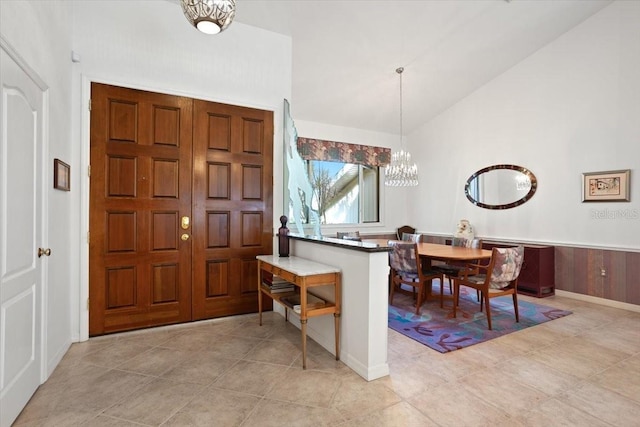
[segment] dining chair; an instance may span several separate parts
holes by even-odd
[[[413,233],[409,233],[403,232],[401,238],[402,241],[421,243],[422,241],[422,234],[418,233],[418,234]]]
[[[398,228],[397,229],[396,236],[398,240],[402,240],[403,233],[407,233],[412,234],[416,233],[416,228],[413,227],[408,225],[405,225]]]
[[[434,270],[442,272],[447,279],[449,284],[449,291],[452,295],[452,283],[454,278],[459,276],[461,271],[468,268],[468,264],[477,264],[480,260],[462,261],[455,261],[453,260],[446,263],[432,266]],[[482,239],[453,238],[451,245],[458,247],[465,247],[469,248],[482,249]],[[478,302],[480,299],[480,294],[478,291]]]
[[[395,241],[389,241],[388,245],[392,249],[389,253],[389,262],[391,269],[391,286],[389,298],[389,304],[393,305],[394,294],[396,290],[402,291],[401,286],[404,284],[412,287],[414,291],[416,309],[415,314],[419,316],[421,306],[426,295],[426,286],[431,286],[432,279],[439,279],[440,283],[440,307],[443,307],[443,288],[442,273],[431,270],[423,271],[417,243],[413,242]]]
[[[350,232],[337,232],[337,238],[340,239],[356,241],[361,241],[361,237],[359,231],[354,231]]]
[[[477,264],[471,265],[470,269],[462,270],[459,277],[454,278],[454,298],[453,317],[456,318],[456,308],[459,302],[460,286],[466,286],[475,289],[481,293],[480,312],[485,305],[488,325],[488,329],[492,331],[490,303],[491,298],[508,295],[512,295],[516,322],[519,322],[519,318],[517,298],[517,285],[524,258],[524,246],[505,248],[493,248],[490,263],[486,266]],[[486,272],[472,275],[467,273],[476,270]]]

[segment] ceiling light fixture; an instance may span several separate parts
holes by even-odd
[[[233,21],[235,14],[235,0],[180,0],[183,12],[187,20],[200,31],[207,34],[216,34],[226,29]]]
[[[411,154],[403,149],[403,128],[402,105],[402,75],[404,68],[399,66],[396,70],[400,77],[400,150],[393,153],[391,157],[391,163],[385,167],[385,185],[390,186],[418,186],[418,174],[417,165],[411,161]]]

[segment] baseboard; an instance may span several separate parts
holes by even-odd
[[[606,306],[610,307],[617,308],[640,313],[640,305],[638,305],[597,297],[576,293],[555,289],[555,295],[569,298],[583,301]]]

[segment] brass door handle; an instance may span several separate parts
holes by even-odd
[[[189,240],[190,236],[189,234],[185,233],[181,235],[181,240],[185,241]]]
[[[49,248],[46,249],[42,248],[38,248],[38,256],[39,258],[43,256],[50,256],[51,254],[51,249]]]

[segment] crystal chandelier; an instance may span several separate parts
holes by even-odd
[[[235,0],[180,0],[183,12],[187,20],[200,31],[207,34],[216,34],[224,30],[230,25],[234,18],[235,14]]]
[[[417,165],[411,161],[411,154],[403,149],[403,137],[402,98],[402,75],[404,68],[399,66],[396,70],[400,77],[400,139],[400,152],[394,152],[391,157],[391,163],[385,167],[385,185],[390,186],[418,186],[418,174]]]

